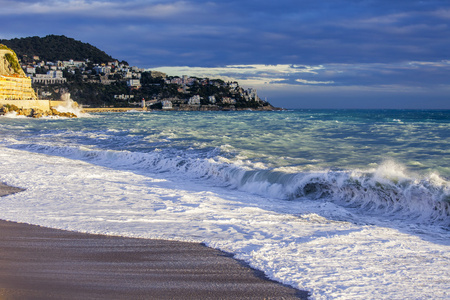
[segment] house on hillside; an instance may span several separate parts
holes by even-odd
[[[63,77],[63,75],[62,71],[58,70],[51,70],[46,73],[48,74],[35,74],[35,75],[32,79],[32,83],[35,84],[35,83],[39,83],[47,85],[52,84],[59,84],[64,83],[68,80],[67,79]]]
[[[142,86],[141,85],[140,79],[129,79],[127,82],[128,87],[132,88],[133,89],[138,89]]]
[[[168,100],[164,100],[160,103],[162,103],[162,109],[172,109],[173,107],[172,102]]]
[[[193,96],[188,100],[188,104],[191,105],[200,105],[200,100],[201,100],[199,95],[195,95]]]

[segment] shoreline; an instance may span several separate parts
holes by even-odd
[[[178,108],[168,109],[151,109],[147,107],[144,108],[140,107],[110,107],[112,108],[104,107],[99,107],[95,108],[95,107],[83,108],[80,110],[84,113],[88,113],[111,112],[120,112],[137,111],[141,112],[142,111],[153,111],[157,112],[164,111],[200,111],[204,112],[215,111],[282,111],[285,109],[275,107],[247,108],[226,108],[216,109],[218,108],[213,109],[207,106],[201,106],[195,107],[191,106],[189,107]]]
[[[245,263],[232,258],[230,254],[195,243],[98,235],[67,231],[8,221],[0,220],[0,251],[3,261],[0,265],[0,298],[5,299],[130,299],[290,299],[307,299],[308,292],[295,289],[266,278],[263,272],[251,268]],[[0,183],[0,196],[23,191],[23,189],[8,186]]]

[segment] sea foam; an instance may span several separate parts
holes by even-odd
[[[332,201],[337,204],[356,209],[361,213],[379,214],[387,217],[423,223],[438,224],[446,227],[450,227],[450,183],[435,173],[423,176],[408,173],[405,166],[390,160],[383,163],[375,169],[361,170],[341,170],[305,171],[285,173],[268,169],[250,169],[248,163],[232,162],[220,155],[220,149],[215,149],[207,153],[193,150],[189,151],[159,150],[145,153],[139,152],[92,149],[85,146],[77,147],[34,144],[15,144],[12,148],[79,159],[107,167],[138,171],[142,173],[164,173],[169,172],[175,176],[187,176],[196,180],[207,180],[214,184],[227,186],[258,195],[292,201],[306,199],[321,201]]]

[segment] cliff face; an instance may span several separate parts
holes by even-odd
[[[24,72],[20,66],[16,53],[2,45],[0,45],[0,75],[4,75],[8,76],[12,75],[16,75],[25,77],[26,76]]]
[[[31,86],[31,79],[27,77],[21,67],[15,52],[5,46],[0,44],[0,100],[36,100],[37,96]]]

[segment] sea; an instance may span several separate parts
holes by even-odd
[[[0,199],[0,219],[75,231],[120,236],[198,242],[224,251],[262,271],[271,279],[298,289],[310,291],[311,299],[450,299],[450,110],[303,110],[272,111],[181,112],[169,111],[81,114],[79,118],[23,118],[10,114],[0,117],[0,181],[26,190]]]

